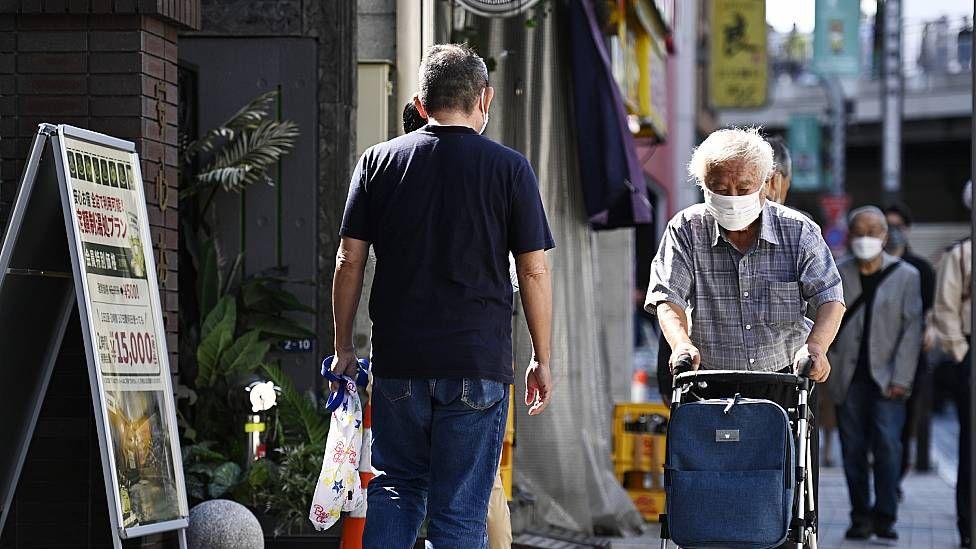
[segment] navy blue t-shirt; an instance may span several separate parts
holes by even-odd
[[[369,304],[372,332],[372,368],[377,376],[407,378],[484,378],[513,384],[511,322],[514,295],[509,274],[508,253],[518,254],[555,247],[541,201],[537,180],[527,160],[520,153],[489,140],[466,126],[427,126],[366,150],[353,173],[340,235],[372,243],[377,260]]]

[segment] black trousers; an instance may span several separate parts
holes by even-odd
[[[969,538],[971,534],[972,523],[971,486],[971,434],[970,409],[971,401],[970,392],[971,374],[970,351],[958,366],[956,372],[956,381],[952,388],[952,397],[956,406],[960,426],[956,497],[958,527],[962,538]]]
[[[913,437],[916,442],[915,446],[914,463],[916,471],[930,471],[930,456],[931,422],[933,399],[933,375],[929,368],[927,357],[923,351],[920,355],[911,394],[907,402],[907,417],[901,434],[902,452],[901,478],[905,477],[911,467],[912,461],[911,450]]]
[[[795,408],[798,402],[799,390],[796,386],[785,384],[770,384],[750,382],[742,383],[721,383],[709,382],[706,389],[694,388],[693,394],[704,399],[733,397],[737,393],[746,398],[761,399],[769,400],[778,404],[788,411]],[[817,390],[812,390],[808,396],[808,432],[812,463],[810,474],[812,474],[815,510],[819,511],[819,434],[814,413],[817,409]],[[814,515],[814,528],[818,525],[818,511]],[[780,373],[791,373],[793,368],[786,368]],[[784,547],[792,546],[788,542]],[[812,387],[816,385],[811,382]],[[794,417],[791,412],[790,417]]]

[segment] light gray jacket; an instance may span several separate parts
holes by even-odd
[[[914,378],[921,346],[923,320],[919,273],[913,266],[884,252],[881,270],[896,262],[900,263],[881,283],[876,291],[871,312],[870,338],[868,345],[870,371],[874,380],[883,391],[892,383],[911,389]],[[847,321],[843,331],[839,333],[828,354],[832,370],[827,382],[828,393],[836,404],[843,403],[855,372],[863,331],[866,304],[863,304]],[[849,256],[837,264],[843,285],[845,302],[851,307],[862,291],[857,261]]]

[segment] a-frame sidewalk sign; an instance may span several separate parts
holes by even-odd
[[[0,379],[5,390],[4,414],[0,418],[0,532],[4,526],[69,320],[77,309],[86,357],[114,546],[120,549],[122,540],[176,529],[181,547],[185,547],[188,510],[164,326],[139,160],[134,143],[67,125],[41,124],[34,138],[0,252]],[[53,508],[58,494],[51,493]]]

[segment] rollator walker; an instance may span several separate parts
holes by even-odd
[[[813,361],[807,358],[796,373],[771,373],[725,370],[693,370],[691,356],[681,358],[675,367],[665,466],[666,514],[661,515],[661,548],[667,549],[672,541],[682,548],[764,549],[783,546],[817,549],[812,452],[819,450],[810,447],[808,398],[815,384],[808,377]],[[738,394],[709,399],[699,399],[695,392],[716,383],[763,384],[785,384],[796,388],[796,406],[786,409],[770,400],[744,398]]]

